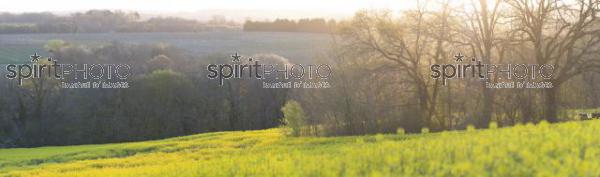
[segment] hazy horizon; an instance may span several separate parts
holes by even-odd
[[[130,11],[135,11],[144,14],[154,16],[179,16],[197,19],[207,19],[214,15],[223,15],[230,19],[237,21],[244,20],[248,18],[260,20],[266,19],[283,18],[314,18],[319,17],[339,19],[353,15],[357,11],[363,9],[389,9],[395,11],[403,10],[415,5],[415,1],[373,0],[330,0],[326,1],[312,0],[301,1],[281,0],[264,0],[257,2],[251,2],[240,0],[206,1],[178,0],[179,1],[164,0],[144,1],[140,0],[124,1],[115,0],[97,1],[83,1],[61,0],[50,1],[28,0],[13,1],[0,7],[0,12],[18,13],[49,12],[61,15],[95,9],[100,9]]]

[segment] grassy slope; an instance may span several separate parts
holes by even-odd
[[[487,130],[434,133],[422,135],[386,135],[322,138],[283,138],[278,129],[255,131],[210,133],[163,140],[134,143],[22,149],[8,149],[0,150],[0,176],[450,176],[600,176],[600,120],[595,121],[573,122],[551,125],[524,125],[508,128]]]

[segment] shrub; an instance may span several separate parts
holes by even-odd
[[[475,126],[473,125],[468,125],[466,130],[470,132],[472,132],[476,130]]]
[[[399,135],[404,135],[405,134],[405,130],[402,128],[397,128],[396,133]]]
[[[306,117],[304,112],[300,104],[294,100],[290,100],[281,109],[284,115],[283,122],[283,123],[285,127],[288,131],[288,135],[294,136],[298,136],[302,135],[302,130],[306,123]]]
[[[489,127],[490,129],[494,129],[498,128],[498,126],[497,122],[490,122]]]

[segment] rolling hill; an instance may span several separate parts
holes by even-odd
[[[592,120],[554,124],[542,123],[535,125],[530,124],[504,128],[494,128],[486,130],[474,130],[441,132],[416,135],[406,134],[335,137],[306,137],[296,138],[283,136],[281,129],[208,133],[162,140],[115,144],[9,149],[0,149],[0,176],[600,176],[600,120]]]
[[[300,63],[313,61],[316,55],[326,52],[326,48],[332,44],[331,36],[324,34],[300,33],[274,32],[237,32],[209,32],[187,33],[100,33],[78,34],[64,33],[66,34],[18,34],[0,35],[0,64],[19,63],[26,62],[29,56],[35,52],[41,53],[40,55],[47,56],[48,54],[43,47],[49,40],[59,39],[70,43],[89,46],[102,45],[114,42],[143,45],[161,43],[170,45],[183,50],[187,54],[199,57],[216,54],[227,54],[237,52],[246,55],[253,55],[259,53],[273,53]]]

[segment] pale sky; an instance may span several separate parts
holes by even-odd
[[[144,12],[192,12],[200,10],[218,9],[229,10],[233,10],[237,9],[244,10],[278,10],[328,12],[331,13],[352,13],[359,9],[372,8],[385,8],[393,10],[402,10],[414,6],[416,0],[0,0],[0,12],[40,12],[44,11],[57,12],[62,12],[79,11],[93,9],[130,10]]]

